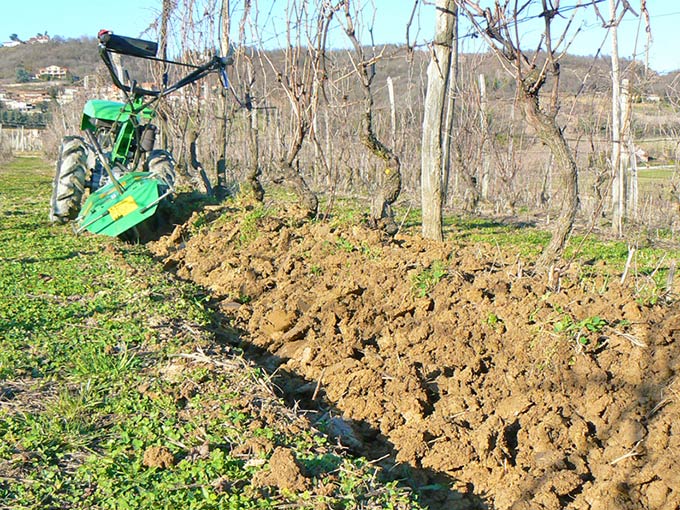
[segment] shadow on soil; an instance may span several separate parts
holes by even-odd
[[[218,301],[213,300],[208,305],[214,314],[214,331],[217,341],[242,349],[244,358],[266,371],[272,378],[277,393],[291,409],[302,410],[317,429],[327,434],[355,455],[364,457],[382,468],[386,481],[398,481],[401,485],[409,487],[418,497],[420,502],[430,510],[486,510],[490,508],[483,495],[475,493],[475,486],[471,483],[464,484],[443,473],[428,469],[414,467],[397,461],[397,451],[385,436],[365,421],[349,420],[342,418],[342,412],[326,399],[323,387],[316,381],[311,381],[281,367],[288,361],[242,339],[245,333],[241,331],[232,332],[226,331],[219,325],[230,322],[230,317],[218,309]]]
[[[195,191],[177,194],[172,202],[161,202],[156,213],[142,223],[120,235],[120,239],[126,242],[136,244],[157,241],[172,232],[177,225],[181,225],[187,222],[193,214],[201,212],[206,206],[218,204],[218,200]]]
[[[364,457],[382,468],[386,481],[397,481],[417,494],[420,502],[430,510],[486,510],[490,508],[482,495],[475,493],[476,489],[472,483],[463,483],[441,472],[412,466],[397,461],[397,451],[392,443],[376,429],[365,421],[342,419],[342,412],[326,399],[323,388],[315,381],[307,380],[299,375],[281,368],[287,360],[245,341],[243,331],[227,331],[219,325],[231,322],[231,318],[219,309],[219,301],[214,299],[209,305],[214,315],[214,331],[217,341],[242,349],[244,358],[266,371],[272,378],[278,394],[291,409],[302,410],[310,420],[315,428],[334,438],[355,455]],[[205,206],[214,203],[204,196],[194,193],[180,194],[168,208],[161,210],[152,218],[153,224],[145,225],[132,237],[123,240],[131,242],[151,242],[169,234],[175,226],[185,224],[193,214],[201,212]],[[206,289],[205,296],[211,296]]]

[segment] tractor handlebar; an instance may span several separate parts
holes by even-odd
[[[205,64],[198,66],[163,59],[156,57],[158,45],[154,42],[127,37],[114,35],[112,31],[106,30],[101,30],[98,34],[100,55],[111,76],[114,85],[125,92],[139,96],[147,96],[159,98],[169,94],[204,77],[213,72],[219,72],[223,86],[227,89],[229,84],[226,71],[226,67],[233,64],[233,58],[231,54],[224,57],[215,56]],[[138,87],[133,82],[133,86],[124,85],[121,80],[110,57],[110,53],[117,53],[145,59],[192,67],[194,70],[171,86],[161,90],[150,90]]]
[[[110,51],[122,54],[143,58],[156,57],[158,49],[158,44],[152,41],[148,41],[124,36],[115,35],[111,30],[99,30],[98,37],[100,43]]]

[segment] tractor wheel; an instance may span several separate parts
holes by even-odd
[[[65,137],[61,146],[54,179],[49,218],[52,223],[65,223],[76,218],[80,210],[83,194],[85,190],[86,169],[88,157],[86,146],[82,139],[77,137]]]
[[[146,162],[146,171],[150,172],[152,176],[163,182],[168,187],[166,188],[174,189],[175,177],[176,177],[175,166],[175,162],[172,156],[169,152],[162,150],[155,150],[150,152]]]

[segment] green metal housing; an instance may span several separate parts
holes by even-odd
[[[146,172],[131,172],[123,175],[118,181],[123,190],[122,194],[114,183],[110,183],[88,197],[79,215],[80,230],[87,230],[92,233],[110,236],[117,236],[152,216],[155,212],[158,204],[163,197],[159,195],[159,181],[153,178]]]
[[[85,202],[78,217],[79,231],[87,230],[93,233],[116,237],[154,215],[158,204],[169,192],[161,195],[159,191],[161,187],[168,187],[149,172],[126,172],[117,180],[93,192]],[[112,167],[117,164],[127,167],[130,163],[129,154],[136,130],[143,120],[153,119],[155,113],[152,109],[144,107],[143,98],[138,96],[129,103],[104,100],[90,100],[85,104],[80,129],[94,133],[101,128],[110,129],[115,126],[113,130],[116,134],[111,152],[108,156],[108,164]]]
[[[81,125],[81,129],[85,130],[96,131],[97,127],[97,120],[102,120],[112,122],[124,122],[128,120],[133,113],[128,104],[120,102],[95,99],[87,101],[84,107]],[[154,115],[154,111],[148,108],[144,108],[140,113],[134,113],[142,118],[151,119]]]
[[[124,164],[126,160],[134,134],[135,124],[139,124],[141,120],[151,119],[156,115],[153,109],[143,107],[142,97],[134,100],[133,104],[104,100],[89,100],[85,105],[81,122],[81,129],[95,132],[102,125],[102,121],[108,124],[117,123],[120,127],[114,145],[111,157],[113,163],[119,162]]]

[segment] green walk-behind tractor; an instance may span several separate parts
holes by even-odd
[[[114,236],[136,232],[137,227],[155,214],[159,204],[174,193],[175,165],[172,155],[167,151],[154,148],[157,129],[152,122],[160,99],[214,72],[219,73],[224,87],[228,87],[226,68],[231,62],[231,57],[214,57],[203,65],[198,66],[157,58],[157,43],[116,35],[107,30],[101,30],[98,35],[100,55],[115,85],[125,96],[125,102],[93,99],[85,104],[81,125],[85,137],[68,136],[63,139],[56,167],[50,210],[50,221],[61,223],[75,220],[75,231]],[[126,75],[122,78],[112,59],[114,53],[189,67],[191,71],[172,85],[168,85],[167,73],[163,77],[163,84],[160,90],[148,90],[139,86]]]

